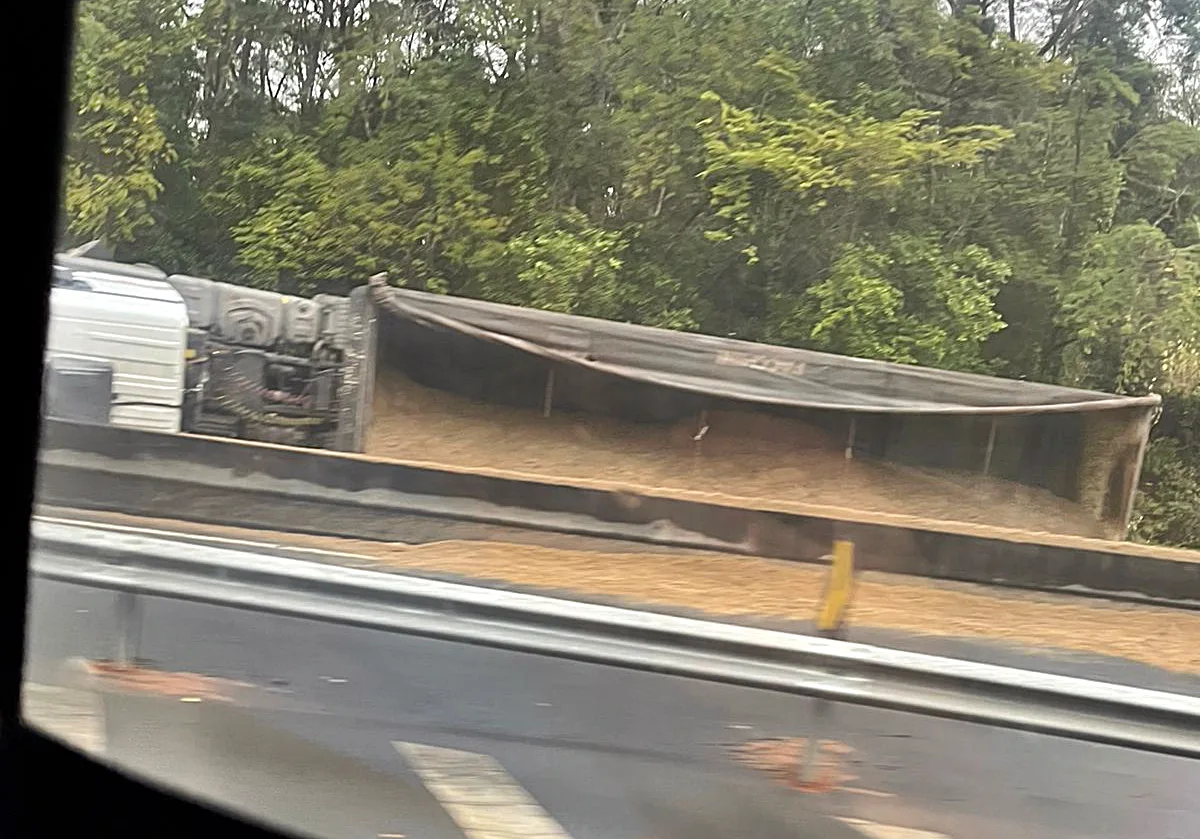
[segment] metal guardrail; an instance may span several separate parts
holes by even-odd
[[[326,565],[255,552],[36,521],[33,525],[32,573],[39,578],[116,591],[127,631],[137,632],[137,599],[141,596],[163,597],[364,627],[559,658],[942,717],[1181,756],[1200,757],[1200,698],[786,633],[478,587]]]

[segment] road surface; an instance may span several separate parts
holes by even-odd
[[[1200,762],[848,705],[834,706],[817,734],[836,742],[837,788],[823,793],[799,792],[735,756],[738,749],[757,743],[769,759],[773,738],[799,738],[813,733],[813,702],[778,694],[201,605],[147,599],[140,656],[159,668],[221,676],[253,686],[233,704],[111,697],[106,706],[104,751],[110,759],[280,823],[328,837],[499,839],[522,836],[582,839],[673,839],[873,836],[894,839],[1010,839],[1016,835],[1054,839],[1182,839],[1200,836]],[[38,580],[33,587],[27,680],[50,685],[60,681],[68,658],[111,658],[115,646],[113,594]]]

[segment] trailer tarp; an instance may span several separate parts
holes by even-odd
[[[454,331],[485,341],[511,347],[553,362],[580,366],[633,380],[737,401],[816,409],[877,413],[986,415],[1092,411],[1136,407],[1154,408],[1161,400],[1157,395],[1130,397],[1038,383],[961,373],[643,326],[390,287],[383,276],[371,277],[372,299],[391,315],[432,329]]]

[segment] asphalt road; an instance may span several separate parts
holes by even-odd
[[[109,758],[269,819],[324,836],[488,839],[520,835],[582,839],[677,839],[871,836],[922,839],[923,835],[898,833],[894,826],[933,832],[950,839],[1010,839],[1015,836],[1082,839],[1188,839],[1200,835],[1200,762],[841,704],[831,708],[816,734],[845,744],[840,789],[824,793],[800,793],[733,759],[730,750],[749,741],[809,736],[815,723],[812,702],[771,693],[206,606],[151,600],[146,606],[140,655],[160,668],[223,676],[256,685],[238,705],[124,700],[110,703],[107,729]],[[33,587],[27,680],[52,684],[61,678],[63,661],[75,656],[112,657],[115,625],[112,594],[39,581]],[[463,800],[506,798],[508,789],[524,794],[507,827],[480,822]],[[483,792],[467,790],[465,777],[493,779]],[[541,812],[540,829],[511,827]],[[421,745],[455,750],[421,757]],[[494,758],[492,769],[479,769],[480,755]],[[852,829],[836,817],[870,822]]]

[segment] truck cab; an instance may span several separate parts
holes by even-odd
[[[157,269],[61,255],[55,259],[45,351],[44,414],[50,418],[96,422],[154,431],[177,432],[183,428],[189,321],[184,299]]]

